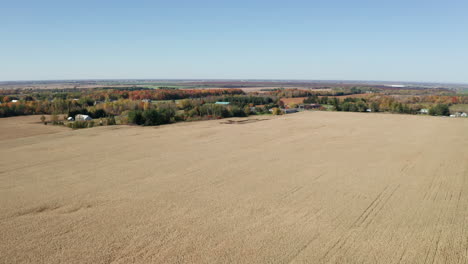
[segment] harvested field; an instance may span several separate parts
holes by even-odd
[[[348,95],[334,96],[318,96],[319,98],[326,97],[334,97],[338,98],[342,100],[346,98],[367,98],[378,95],[379,94],[364,93],[366,94],[352,94]]]
[[[304,103],[304,100],[308,98],[306,97],[296,97],[294,98],[282,98],[280,99],[285,105],[289,106],[293,104],[300,104]]]
[[[330,112],[303,112],[240,125],[220,125],[220,120],[186,123],[156,127],[113,126],[79,130],[65,130],[55,133],[2,140],[0,151],[0,263],[333,263],[468,263],[468,119],[457,119],[402,115]],[[14,134],[14,127],[5,125],[6,119],[0,119],[1,128]]]
[[[20,138],[40,135],[45,134],[51,134],[69,130],[68,128],[61,126],[55,126],[50,124],[46,125],[42,124],[40,120],[41,115],[33,115],[31,116],[12,117],[4,118],[0,119],[0,141],[8,139]],[[46,120],[50,121],[51,117],[48,115],[46,115]],[[64,118],[61,116],[62,120]]]
[[[246,93],[251,92],[266,93],[270,92],[266,90],[279,89],[296,89],[307,90],[317,92],[330,92],[334,91],[330,88],[323,88],[303,87],[300,86],[296,87],[293,86],[291,87],[286,87],[279,85],[277,86],[272,86],[244,87],[240,88]]]

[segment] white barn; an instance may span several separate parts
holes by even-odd
[[[75,121],[88,121],[93,119],[89,116],[89,115],[77,114],[75,117]]]

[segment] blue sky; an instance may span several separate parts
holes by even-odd
[[[468,1],[424,1],[420,0],[368,1],[331,0],[327,1],[179,1],[40,1],[0,1],[0,80],[95,79],[122,78],[264,79],[315,79],[456,82],[468,83]]]

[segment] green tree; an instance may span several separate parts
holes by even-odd
[[[237,117],[244,117],[246,116],[246,112],[245,114],[244,110],[237,106],[232,106],[230,110],[231,110],[232,116]]]
[[[379,106],[380,105],[376,102],[372,102],[374,103],[371,103],[371,107],[370,108],[372,112],[378,112],[380,111]]]
[[[450,113],[449,106],[446,104],[437,104],[429,109],[429,114],[431,115],[442,116],[446,116],[450,115]]]
[[[362,101],[358,101],[356,105],[357,109],[357,111],[361,112],[365,112],[366,111],[368,107],[366,103]]]
[[[95,118],[100,118],[105,117],[107,116],[107,112],[106,114],[105,110],[101,109],[99,109],[95,110],[92,114],[92,117]]]
[[[332,103],[332,104],[335,110],[337,111],[341,111],[340,102],[338,98],[334,97],[333,96]]]
[[[144,125],[147,126],[158,125],[160,124],[160,120],[161,118],[157,110],[155,109],[149,109],[144,111],[143,110],[142,116],[144,121],[143,122]]]
[[[143,117],[142,112],[141,110],[132,110],[134,111],[129,111],[128,116],[128,122],[132,124],[135,124],[140,125],[144,124],[145,120]]]

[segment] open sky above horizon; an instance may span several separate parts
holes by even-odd
[[[83,1],[0,1],[0,81],[23,80],[156,78],[167,79],[294,79],[365,80],[443,82],[468,83],[468,1],[457,0],[437,1],[428,0],[358,1],[337,0],[321,1],[268,1],[264,0],[214,1],[125,1],[121,0]]]

